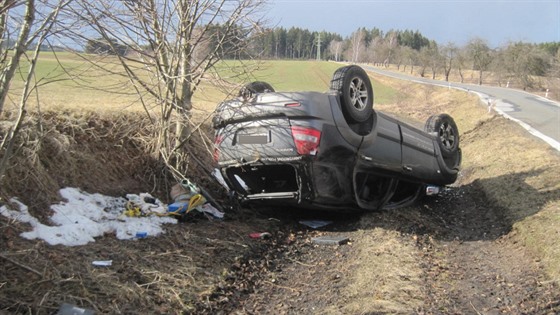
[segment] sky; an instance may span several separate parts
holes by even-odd
[[[489,0],[323,0],[269,0],[267,7],[267,18],[272,25],[287,28],[294,26],[314,31],[325,31],[339,34],[344,37],[348,36],[359,27],[370,29],[376,27],[385,32],[391,30],[417,30],[424,36],[441,44],[452,43],[463,46],[471,39],[478,37],[486,40],[491,47],[498,47],[513,41],[519,41],[535,43],[550,42],[560,42],[560,0],[511,0],[507,1]]]

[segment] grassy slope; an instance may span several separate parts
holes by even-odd
[[[344,65],[336,63],[309,61],[276,61],[272,62],[265,62],[261,70],[257,71],[255,75],[257,79],[269,82],[279,91],[316,91],[323,92],[329,90],[330,81],[335,70]],[[396,91],[387,85],[382,84],[378,81],[372,80],[375,92],[375,103],[385,103],[392,102],[396,95]]]
[[[142,110],[134,89],[126,79],[116,75],[108,75],[91,64],[86,62],[79,56],[69,53],[54,53],[43,52],[36,68],[37,78],[41,85],[38,90],[42,109],[70,109],[122,111],[127,110]],[[235,93],[240,85],[253,80],[268,81],[278,91],[327,91],[333,72],[342,65],[335,63],[307,61],[266,61],[257,63],[249,63],[248,67],[256,68],[251,77],[245,76],[234,77],[229,70],[230,91],[203,82],[194,97],[194,108],[205,111],[213,110],[217,103],[227,98],[228,93]],[[391,102],[396,96],[396,92],[389,87],[373,81],[376,94],[376,103],[384,103]],[[21,90],[22,80],[19,75],[15,82],[11,97],[16,103]],[[96,60],[97,65],[106,65],[115,61],[108,58]],[[239,62],[226,61],[218,66],[223,68],[225,64],[236,67],[241,66]],[[36,107],[35,96],[30,99],[31,107]],[[21,70],[26,71],[28,65],[23,65]],[[111,65],[110,67],[119,71],[118,67]]]
[[[1,282],[0,307],[12,310],[20,305],[38,305],[37,309],[55,311],[61,302],[80,301],[81,296],[93,298],[78,304],[101,309],[100,313],[136,313],[142,307],[146,313],[169,313],[173,310],[190,310],[194,302],[209,294],[236,260],[250,251],[247,245],[238,246],[235,240],[254,231],[267,230],[267,222],[257,225],[240,220],[215,224],[204,221],[185,230],[185,226],[171,226],[163,238],[148,238],[145,242],[121,243],[109,236],[87,246],[76,248],[53,247],[41,242],[23,240],[19,235],[28,225],[13,223],[0,216],[0,252],[29,252],[17,258],[22,264],[36,267],[50,279],[73,277],[79,278],[71,283],[56,284],[54,293],[52,281],[38,281],[39,276],[29,277],[27,270],[3,262],[0,266]],[[40,121],[45,133],[39,133],[35,127],[39,118],[31,112],[27,117],[28,121],[21,134],[28,145],[17,152],[14,165],[2,183],[2,190],[8,196],[21,196],[21,201],[30,206],[30,212],[46,221],[48,206],[56,200],[58,189],[65,186],[80,187],[86,191],[115,195],[122,195],[129,192],[148,191],[159,197],[165,197],[170,188],[160,181],[162,162],[153,159],[147,152],[153,137],[149,137],[153,124],[141,114],[125,112],[118,97],[98,90],[87,89],[67,81],[59,81],[42,87],[39,92],[43,116]],[[302,84],[309,90],[326,91],[332,72],[340,65],[324,62],[274,62],[256,74],[256,78],[269,81],[280,89],[289,90],[303,89]],[[95,71],[68,57],[64,62],[65,66],[75,65],[94,86],[119,81],[107,76],[95,78]],[[119,269],[94,270],[89,263],[100,255],[119,261]],[[300,81],[299,86],[271,80],[271,73],[281,72],[288,76],[309,75],[307,80]],[[41,60],[38,71],[39,76],[60,71],[51,60]],[[212,188],[215,182],[205,184],[201,168],[194,167],[188,177],[203,180],[202,186]],[[219,98],[215,90],[205,88],[196,98]],[[378,88],[378,99],[388,98],[379,90],[392,91],[389,87],[375,83]],[[10,120],[7,112],[0,119],[0,129],[5,127],[3,119]],[[228,239],[222,242],[225,233]],[[13,93],[14,101],[18,94]],[[162,248],[162,239],[166,245]]]
[[[471,154],[464,165],[465,181],[474,181],[483,187],[489,199],[504,210],[506,219],[513,224],[513,232],[544,262],[551,277],[556,280],[560,279],[560,246],[557,241],[560,234],[560,182],[557,177],[560,172],[560,154],[538,139],[528,135],[527,131],[515,124],[502,118],[492,118],[479,124],[476,132],[463,136],[465,152]]]
[[[560,154],[542,141],[530,135],[526,130],[514,123],[493,113],[489,114],[484,106],[481,106],[478,97],[458,91],[402,82],[386,78],[378,77],[380,82],[410,96],[396,103],[377,106],[377,108],[390,112],[404,119],[423,121],[432,113],[447,112],[455,118],[461,135],[461,145],[463,152],[463,162],[459,185],[467,185],[473,183],[482,187],[491,203],[502,210],[503,218],[512,224],[513,230],[511,235],[524,244],[545,264],[549,276],[556,280],[560,279],[560,246],[557,241],[560,234],[560,182],[557,177],[560,172]]]
[[[539,140],[530,136],[520,127],[504,119],[487,114],[475,96],[456,91],[406,83],[380,77],[373,80],[376,94],[376,108],[393,113],[401,118],[412,121],[423,121],[432,113],[447,112],[456,118],[461,133],[464,159],[461,183],[466,184],[474,182],[484,188],[490,201],[504,210],[504,219],[511,221],[518,239],[531,248],[546,265],[552,279],[560,279],[560,246],[556,243],[560,232],[560,184],[557,178],[560,173],[560,155]],[[254,79],[268,81],[278,90],[302,90],[327,91],[331,75],[340,65],[326,62],[276,61],[264,63],[254,75]],[[41,88],[40,93],[43,107],[57,108],[61,107],[74,109],[78,108],[95,109],[106,108],[111,111],[121,111],[128,105],[135,104],[135,97],[131,95],[116,96],[101,91],[81,88],[68,82],[58,82]],[[208,86],[204,86],[195,97],[195,106],[209,111],[225,95]],[[90,70],[71,56],[66,56],[64,63],[86,71],[90,76],[82,78],[98,85],[100,81],[96,71]],[[38,74],[43,75],[56,70],[52,57],[39,62]],[[120,82],[115,78],[104,76],[102,82],[110,85]]]

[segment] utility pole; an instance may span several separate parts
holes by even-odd
[[[317,53],[317,61],[320,61],[321,59],[321,37],[319,32],[318,36]]]

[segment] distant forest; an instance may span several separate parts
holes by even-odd
[[[547,76],[560,78],[560,42],[540,43],[511,42],[497,48],[491,48],[483,38],[472,38],[463,47],[452,43],[438,43],[422,35],[419,31],[405,30],[392,30],[385,32],[377,28],[359,28],[347,38],[335,33],[323,32],[312,32],[306,29],[292,27],[287,29],[281,27],[268,30],[254,41],[253,53],[259,54],[263,59],[314,59],[344,61],[359,63],[370,63],[384,66],[395,65],[400,69],[419,72],[423,76],[429,76],[435,78],[436,74],[443,74],[447,81],[451,70],[457,70],[462,78],[464,70],[472,70],[479,71],[479,83],[482,84],[484,71],[492,71],[498,75],[498,80],[507,81],[514,78],[521,83],[523,88],[535,88],[533,76]]]
[[[345,37],[335,33],[310,31],[306,29],[294,27],[287,29],[282,27],[270,28],[256,34],[240,30],[231,38],[224,42],[220,34],[225,33],[223,25],[206,25],[211,31],[206,39],[207,44],[198,47],[202,54],[212,51],[223,51],[221,58],[232,59],[258,58],[266,60],[279,59],[307,60],[312,59],[343,61],[355,63],[367,63],[383,66],[396,65],[399,70],[419,73],[419,75],[433,78],[441,74],[447,81],[452,70],[458,72],[462,82],[465,70],[478,71],[478,84],[483,84],[483,73],[489,71],[497,75],[498,84],[512,80],[518,82],[522,88],[539,88],[534,76],[560,78],[560,42],[542,43],[510,42],[498,48],[491,48],[483,38],[476,37],[469,40],[465,45],[459,46],[454,43],[439,43],[426,37],[418,31],[408,30],[396,30],[384,31],[377,28],[359,28],[349,36]],[[117,54],[122,55],[127,53],[127,47],[121,43],[99,39],[89,40],[84,49],[87,53]],[[244,50],[235,49],[236,45],[249,48]]]

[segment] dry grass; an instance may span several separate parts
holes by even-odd
[[[202,220],[170,227],[165,235],[159,238],[122,242],[109,235],[88,246],[70,248],[21,239],[19,235],[28,226],[0,218],[0,309],[13,313],[49,314],[54,312],[62,301],[93,309],[101,313],[135,313],[139,310],[149,313],[193,312],[200,304],[209,299],[228,275],[228,268],[259,249],[245,237],[250,232],[266,230],[269,223],[254,219],[219,222]],[[557,242],[560,224],[559,191],[560,156],[545,144],[529,135],[514,123],[488,113],[475,96],[458,91],[401,82],[377,76],[376,81],[398,90],[394,103],[376,104],[376,108],[421,125],[430,114],[446,112],[455,117],[462,137],[463,171],[458,185],[476,184],[486,192],[489,201],[502,210],[504,217],[513,223],[515,238],[532,250],[543,262],[551,279],[560,279],[560,247]],[[143,114],[133,111],[123,111],[115,106],[109,110],[93,112],[62,107],[56,111],[47,111],[41,120],[42,131],[36,128],[39,120],[32,112],[28,117],[13,164],[1,186],[3,197],[19,196],[31,209],[34,214],[45,220],[49,204],[58,199],[57,190],[65,186],[79,187],[87,191],[115,195],[134,192],[150,192],[165,201],[170,180],[161,162],[152,158],[154,127]],[[420,257],[414,257],[416,243],[395,231],[367,221],[366,217],[361,221],[358,233],[363,242],[354,244],[353,261],[350,285],[343,292],[346,303],[342,309],[327,309],[331,313],[352,313],[385,311],[391,313],[412,313],[420,306],[423,296],[420,274]],[[188,176],[213,192],[219,189],[201,165],[209,162],[207,142],[200,140],[211,131],[206,123],[190,144],[192,149]],[[91,260],[113,259],[113,268],[99,269],[91,266]],[[100,108],[99,104],[113,104],[109,97],[96,104],[92,101],[86,108]],[[390,266],[394,261],[404,261],[407,269],[396,270]],[[3,113],[1,129],[12,119],[9,113]],[[196,120],[207,117],[206,111],[195,112]],[[380,240],[391,240],[372,248]],[[90,99],[102,100],[98,94]],[[81,102],[77,92],[75,102]]]
[[[108,235],[90,245],[77,247],[51,246],[41,242],[23,240],[17,235],[24,227],[19,224],[2,222],[1,229],[3,242],[1,246],[0,263],[0,308],[12,314],[54,314],[63,302],[91,309],[102,314],[151,314],[190,313],[211,294],[229,267],[250,250],[247,238],[243,236],[257,228],[248,224],[240,225],[235,222],[209,222],[204,220],[193,224],[180,224],[167,227],[165,234],[157,238],[151,238],[135,241],[122,241]],[[113,260],[110,268],[101,268],[91,265],[94,260]]]
[[[119,241],[112,235],[106,235],[92,244],[77,247],[51,246],[41,241],[30,241],[22,239],[19,234],[29,229],[28,225],[9,220],[0,215],[0,310],[12,313],[52,314],[65,302],[94,310],[98,313],[138,313],[138,309],[148,313],[190,312],[210,295],[228,267],[251,250],[246,235],[257,229],[254,225],[212,221],[200,217],[195,225],[181,224],[168,227],[164,236],[136,241]],[[49,205],[59,200],[58,190],[65,186],[78,187],[87,192],[118,196],[128,193],[148,192],[165,202],[169,202],[167,193],[173,182],[161,161],[152,158],[154,126],[142,113],[97,113],[85,111],[47,112],[40,117],[30,113],[20,134],[12,165],[2,180],[0,204],[4,205],[7,198],[17,197],[30,208],[32,214],[48,225]],[[194,153],[189,154],[188,176],[216,196],[220,196],[220,186],[208,178],[207,172],[200,163],[210,163],[207,150],[199,134],[195,134],[189,145]],[[95,260],[113,260],[112,268],[96,268],[90,264]],[[2,116],[2,128],[8,126],[11,119],[9,111]]]
[[[513,223],[514,230],[519,238],[544,262],[552,279],[560,280],[560,247],[557,241],[560,231],[560,182],[557,177],[560,172],[560,157],[559,153],[537,138],[529,136],[523,128],[500,117],[495,117],[481,123],[475,131],[463,137],[464,154],[472,156],[464,164],[464,183],[474,181],[484,189],[489,200],[504,210],[505,217]]]
[[[425,297],[422,291],[422,276],[423,272],[415,243],[412,238],[406,238],[397,231],[376,227],[373,222],[368,222],[367,217],[360,222],[363,229],[357,231],[354,237],[360,241],[353,244],[354,250],[352,254],[351,265],[347,268],[352,271],[348,286],[344,288],[343,294],[348,303],[334,309],[328,309],[325,313],[334,314],[340,313],[347,314],[366,314],[373,313],[410,314],[422,306]],[[395,268],[397,263],[400,268]]]
[[[527,90],[527,91],[544,97],[546,94],[551,99],[560,100],[560,78],[548,77],[532,77],[533,87]],[[499,86],[514,88],[519,89],[524,89],[518,79],[514,78],[507,79],[498,77],[494,72],[484,71],[482,80],[484,85]],[[463,76],[463,83],[472,84],[478,84],[479,76],[479,72],[471,70],[462,70]],[[420,67],[415,67],[412,74],[410,72],[410,67],[406,67],[406,73],[402,65],[399,71],[396,65],[389,65],[388,69],[392,71],[398,71],[413,75],[420,76]],[[458,70],[452,69],[449,77],[449,81],[454,82],[461,82],[461,77]],[[445,76],[441,70],[436,75],[435,80],[445,80]],[[430,69],[426,69],[425,78],[432,78],[432,74]],[[548,88],[548,95],[546,92]]]
[[[445,112],[451,114],[456,120],[461,136],[461,145],[463,152],[463,162],[459,185],[468,185],[474,183],[484,190],[489,201],[500,209],[504,218],[512,223],[516,237],[543,261],[550,277],[558,281],[560,277],[560,246],[557,241],[560,231],[560,182],[557,177],[560,172],[560,154],[541,140],[531,135],[524,129],[515,123],[493,113],[489,113],[476,96],[449,89],[408,83],[377,76],[378,81],[396,88],[410,96],[395,104],[377,106],[382,110],[391,112],[406,120],[424,121],[432,113]]]
[[[126,115],[73,111],[46,112],[39,118],[34,112],[28,115],[18,139],[18,149],[12,159],[11,165],[2,181],[2,195],[7,196],[17,196],[32,209],[45,207],[55,199],[58,189],[67,186],[80,187],[86,190],[113,195],[123,194],[131,185],[131,180],[137,180],[135,188],[150,187],[154,184],[145,181],[165,178],[161,171],[164,167],[150,156],[146,143],[154,131],[148,119],[140,114],[130,114]],[[5,112],[3,118],[6,122],[11,120],[10,112]]]
[[[456,119],[461,135],[461,144],[463,152],[463,169],[457,185],[475,186],[486,194],[486,200],[494,207],[513,229],[509,236],[530,250],[545,267],[548,278],[552,281],[560,280],[560,246],[557,241],[560,234],[560,155],[540,140],[528,134],[525,130],[509,120],[488,113],[477,97],[460,91],[403,82],[379,76],[375,79],[398,90],[402,97],[392,104],[376,104],[375,108],[391,114],[420,127],[430,115],[443,112],[451,114]],[[336,314],[342,313],[357,314],[382,312],[398,314],[410,314],[422,309],[427,298],[424,270],[427,258],[421,255],[427,248],[418,248],[418,242],[410,234],[399,232],[398,228],[407,222],[419,224],[431,224],[413,216],[415,212],[402,209],[381,214],[388,221],[383,224],[367,215],[362,217],[355,237],[358,241],[353,243],[349,280],[341,293],[344,305],[328,308],[325,313]],[[453,285],[453,279],[446,279],[446,266],[437,266],[435,273],[449,285]],[[458,206],[450,204],[451,209]]]

